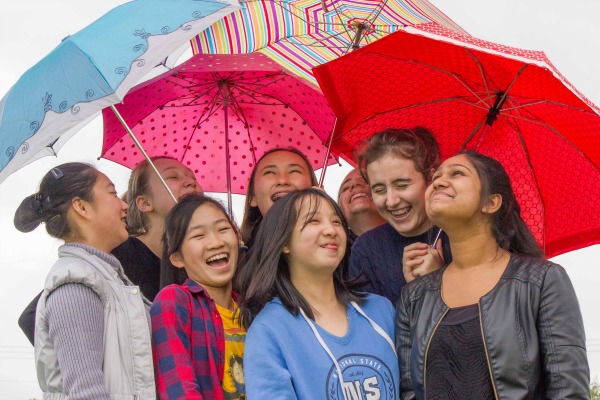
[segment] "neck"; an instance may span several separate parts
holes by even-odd
[[[444,229],[450,240],[452,256],[452,261],[451,265],[460,269],[466,269],[478,266],[484,263],[488,263],[502,257],[507,252],[499,248],[495,238],[489,229],[489,225],[481,224],[470,225],[464,225]]]
[[[291,281],[294,286],[302,296],[314,309],[318,309],[322,306],[330,305],[333,303],[339,303],[335,290],[332,276],[330,273],[320,277],[310,276],[292,276]]]
[[[221,287],[210,287],[197,282],[199,284],[206,290],[215,303],[224,308],[231,310],[233,309],[232,289],[232,285],[230,282],[228,285]]]
[[[160,258],[162,257],[163,247],[164,223],[164,218],[149,218],[147,231],[143,234],[136,237],[145,244],[156,256]]]
[[[381,225],[386,221],[376,212],[364,212],[352,216],[348,222],[351,230],[355,234],[359,236],[368,231]]]

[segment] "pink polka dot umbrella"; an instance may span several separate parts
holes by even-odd
[[[132,89],[116,108],[150,157],[166,155],[176,158],[193,171],[206,192],[221,192],[245,194],[249,177],[257,159],[267,150],[277,147],[296,147],[304,153],[315,168],[322,166],[328,149],[324,143],[333,129],[335,117],[323,95],[297,78],[285,72],[273,61],[260,53],[235,55],[211,55],[199,54],[172,70]],[[102,157],[131,168],[143,159],[142,153],[111,110],[103,111],[104,133]],[[334,157],[328,156],[328,164],[336,161]]]

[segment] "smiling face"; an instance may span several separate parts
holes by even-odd
[[[154,161],[155,166],[171,191],[175,197],[179,200],[186,195],[193,193],[203,194],[202,186],[197,182],[193,172],[178,161],[173,159],[163,158]],[[154,211],[161,216],[165,216],[175,203],[166,190],[154,172],[150,169],[149,173],[150,199]]]
[[[358,170],[354,169],[345,178],[340,187],[339,199],[338,203],[344,214],[345,218],[349,221],[351,221],[353,216],[359,214],[367,212],[378,212],[372,198],[371,191],[368,184],[360,174]]]
[[[258,207],[262,216],[264,216],[275,202],[293,190],[307,188],[312,185],[311,172],[306,163],[302,157],[292,152],[282,150],[271,153],[266,156],[256,165],[252,198],[249,204],[253,207]]]
[[[283,252],[287,257],[292,279],[299,276],[311,276],[315,274],[332,274],[340,264],[344,256],[346,248],[346,234],[340,217],[332,205],[323,198],[319,199],[320,204],[315,208],[316,195],[304,197],[298,212],[298,219],[293,229],[288,245],[284,246]]]
[[[210,292],[210,288],[231,290],[231,282],[235,271],[238,255],[238,239],[235,231],[222,211],[212,204],[206,203],[197,208],[193,214],[179,250],[169,257],[175,267],[184,268],[189,277],[206,288]]]
[[[462,222],[472,221],[473,218],[478,216],[485,207],[481,201],[481,184],[480,179],[475,168],[466,155],[457,155],[446,160],[433,175],[432,183],[426,190],[426,210],[432,221],[442,228],[451,220]]]
[[[92,201],[88,203],[88,207],[90,222],[90,226],[93,230],[92,235],[85,235],[94,238],[96,243],[92,243],[93,246],[107,253],[129,238],[126,228],[126,215],[128,207],[126,203],[120,199],[114,185],[105,174],[99,173],[97,180],[92,190]]]
[[[416,170],[414,164],[411,160],[388,153],[367,165],[367,170],[373,201],[380,215],[401,235],[409,237],[420,235],[430,229],[432,225],[426,214],[424,198],[428,183],[421,173]]]

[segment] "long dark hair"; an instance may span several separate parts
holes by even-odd
[[[238,268],[234,283],[236,287],[240,288],[242,295],[240,321],[245,327],[249,327],[256,316],[268,302],[277,296],[288,311],[296,316],[301,308],[309,318],[314,319],[314,314],[309,304],[298,291],[291,282],[289,265],[286,257],[282,252],[284,246],[289,243],[293,230],[299,218],[299,211],[304,201],[308,201],[311,212],[315,212],[319,207],[322,201],[326,201],[332,206],[339,217],[346,232],[349,230],[346,221],[338,205],[323,191],[313,188],[308,188],[291,192],[273,205],[262,221],[256,235],[254,245],[249,251],[246,258]],[[334,285],[337,297],[342,303],[347,304],[351,301],[360,301],[366,295],[356,291],[358,283],[354,280],[348,280],[349,249],[346,245],[346,252],[340,264],[333,274]]]
[[[508,174],[501,163],[490,157],[471,150],[458,153],[465,155],[477,171],[481,184],[481,202],[495,194],[501,195],[502,201],[501,208],[492,216],[492,232],[499,247],[512,253],[536,257],[545,257],[543,252],[532,233],[521,216],[521,209],[516,199]]]
[[[75,234],[68,218],[68,212],[72,204],[72,199],[79,198],[89,202],[93,201],[93,188],[100,174],[94,167],[88,164],[77,162],[63,164],[53,168],[43,177],[38,192],[27,197],[20,204],[14,215],[14,225],[20,232],[30,232],[42,223],[45,223],[46,231],[50,236],[61,239],[67,238]]]
[[[367,166],[371,163],[390,153],[403,158],[413,161],[416,170],[422,174],[426,182],[430,182],[431,178],[431,172],[439,167],[441,160],[439,146],[435,138],[430,131],[425,128],[417,126],[411,129],[407,129],[389,128],[374,134],[362,144],[355,154],[359,170],[364,179],[369,182],[367,171]]]
[[[248,185],[244,208],[244,213],[241,226],[240,228],[242,239],[247,246],[250,247],[253,240],[254,234],[263,217],[258,207],[254,207],[250,204],[253,198],[255,177],[257,172],[257,167],[262,160],[267,156],[273,153],[281,151],[290,152],[300,156],[305,162],[310,175],[312,186],[318,186],[318,182],[313,168],[306,156],[299,150],[293,147],[288,147],[284,148],[274,148],[265,152],[256,163],[252,171]]]
[[[227,212],[222,204],[217,200],[203,195],[195,194],[189,194],[180,200],[168,213],[165,220],[165,230],[163,238],[163,249],[161,265],[160,287],[161,289],[171,284],[183,284],[188,277],[185,269],[175,267],[170,260],[170,256],[179,251],[183,243],[193,215],[196,210],[203,205],[210,204],[216,207],[227,219],[233,230],[237,230],[235,225],[231,217]]]

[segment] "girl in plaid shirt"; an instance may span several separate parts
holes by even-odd
[[[237,295],[232,290],[232,280],[238,257],[239,238],[233,222],[221,204],[216,200],[199,195],[190,195],[183,198],[167,215],[165,225],[163,269],[183,269],[189,278],[181,285],[171,284],[160,291],[151,307],[153,352],[157,387],[160,399],[245,399],[244,372],[239,370],[241,362],[229,362],[243,358],[246,331],[239,326],[237,315]]]

